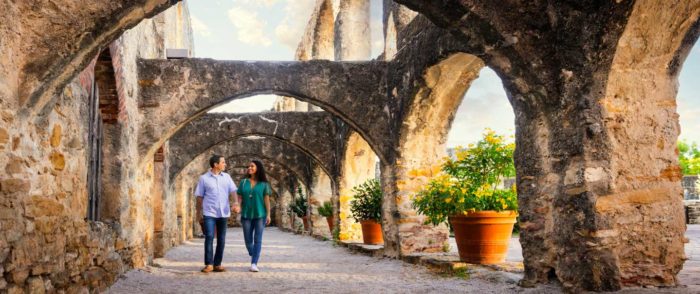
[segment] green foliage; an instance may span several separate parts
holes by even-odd
[[[499,187],[505,177],[511,177],[515,175],[513,155],[516,146],[512,143],[506,143],[503,136],[495,134],[492,130],[487,130],[484,134],[484,138],[474,145],[472,144],[467,148],[458,147],[456,154],[457,160],[446,158],[442,166],[442,173],[432,179],[422,190],[418,192],[413,202],[413,207],[420,213],[428,217],[427,222],[436,225],[447,221],[448,216],[462,214],[475,211],[493,210],[497,211],[510,210],[517,210],[517,194],[514,186],[503,188]]]
[[[679,158],[679,163],[682,169],[683,175],[700,175],[700,150],[696,142],[690,143],[683,140],[678,142]]]
[[[297,196],[295,196],[290,205],[290,208],[297,217],[303,217],[307,215],[307,210],[308,208],[306,196],[304,194],[300,186],[297,191]]]
[[[370,179],[363,183],[352,188],[354,199],[352,200],[350,209],[354,219],[358,222],[364,220],[373,220],[380,222],[381,220],[382,192],[379,181],[375,179]]]
[[[330,201],[325,201],[322,206],[321,205],[318,209],[319,216],[320,215],[324,217],[329,217],[333,215],[333,207]]]

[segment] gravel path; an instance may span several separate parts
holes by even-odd
[[[203,239],[195,239],[170,250],[164,258],[154,260],[155,266],[130,271],[123,276],[109,289],[109,293],[191,293],[195,291],[202,293],[260,292],[275,293],[378,293],[421,293],[430,292],[449,293],[476,290],[480,293],[500,293],[517,291],[517,285],[510,283],[494,283],[481,279],[446,278],[430,273],[424,268],[393,259],[380,259],[352,253],[344,247],[334,247],[331,242],[319,241],[309,237],[283,232],[275,228],[267,228],[263,237],[263,251],[259,265],[261,272],[257,273],[248,272],[249,258],[245,249],[240,228],[230,228],[227,232],[227,243],[224,260],[224,265],[229,272],[204,274],[199,272],[203,262]]]
[[[203,274],[199,272],[203,262],[203,239],[194,239],[172,249],[164,257],[154,261],[155,266],[130,271],[124,275],[109,289],[107,293],[232,293],[237,292],[260,293],[451,293],[457,292],[490,293],[557,293],[561,291],[557,286],[551,285],[530,289],[519,288],[515,284],[516,279],[503,279],[496,271],[494,276],[474,277],[466,279],[440,276],[429,272],[423,267],[392,259],[380,259],[352,253],[346,248],[333,246],[331,242],[320,241],[309,237],[283,232],[274,227],[266,229],[263,239],[263,251],[259,265],[261,272],[257,273],[248,272],[249,258],[245,249],[240,228],[228,228],[224,262],[228,272]],[[700,225],[690,225],[686,234],[690,241],[685,247],[689,259],[678,276],[683,287],[667,289],[627,289],[620,293],[700,293]],[[509,253],[509,259],[516,259],[518,255]]]

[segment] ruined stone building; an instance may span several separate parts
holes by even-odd
[[[453,1],[384,0],[384,53],[370,61],[368,0],[318,0],[296,54],[296,61],[278,62],[225,61],[193,58],[167,59],[167,49],[187,49],[194,53],[187,3],[173,0],[79,1],[0,1],[0,33],[0,291],[100,290],[110,285],[120,273],[143,265],[194,235],[192,191],[195,178],[204,171],[206,158],[215,151],[227,157],[233,175],[253,157],[266,161],[276,197],[278,226],[291,227],[283,211],[299,184],[309,193],[313,235],[327,235],[327,226],[315,210],[324,201],[333,201],[341,240],[358,240],[358,227],[349,215],[350,188],[374,176],[378,158],[383,192],[384,255],[395,258],[441,251],[449,235],[446,227],[427,226],[411,206],[413,193],[438,171],[450,125],[464,94],[483,67],[491,67],[501,79],[515,114],[517,183],[525,275],[519,285],[528,287],[556,280],[569,290],[611,290],[642,286],[674,286],[685,259],[683,193],[675,144],[680,130],[676,108],[677,75],[700,32],[700,0],[548,1]],[[280,95],[275,112],[248,114],[213,114],[206,111],[225,102],[261,94]]]

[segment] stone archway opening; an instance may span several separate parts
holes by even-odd
[[[376,155],[365,140],[355,132],[351,133],[345,144],[343,155],[341,161],[338,194],[338,198],[333,200],[337,213],[333,213],[337,216],[336,226],[338,227],[338,240],[345,242],[362,242],[362,232],[360,224],[353,217],[350,208],[350,204],[354,198],[352,189],[368,180],[380,177],[377,167],[379,161]]]

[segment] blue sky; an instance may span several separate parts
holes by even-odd
[[[293,60],[295,50],[312,10],[316,0],[197,0],[188,2],[195,36],[195,56],[225,60]],[[514,133],[514,116],[499,78],[491,69],[484,68],[466,94],[463,102],[459,109],[448,138],[447,146],[465,145],[477,141],[484,129],[488,127],[500,133],[509,135]],[[681,122],[681,139],[700,142],[700,46],[695,46],[684,64],[679,80],[680,84],[677,103]],[[237,112],[252,112],[270,110],[275,99],[273,95],[261,95],[235,101],[220,107],[212,111]],[[381,21],[382,0],[371,0],[372,57],[377,57],[383,47]]]

